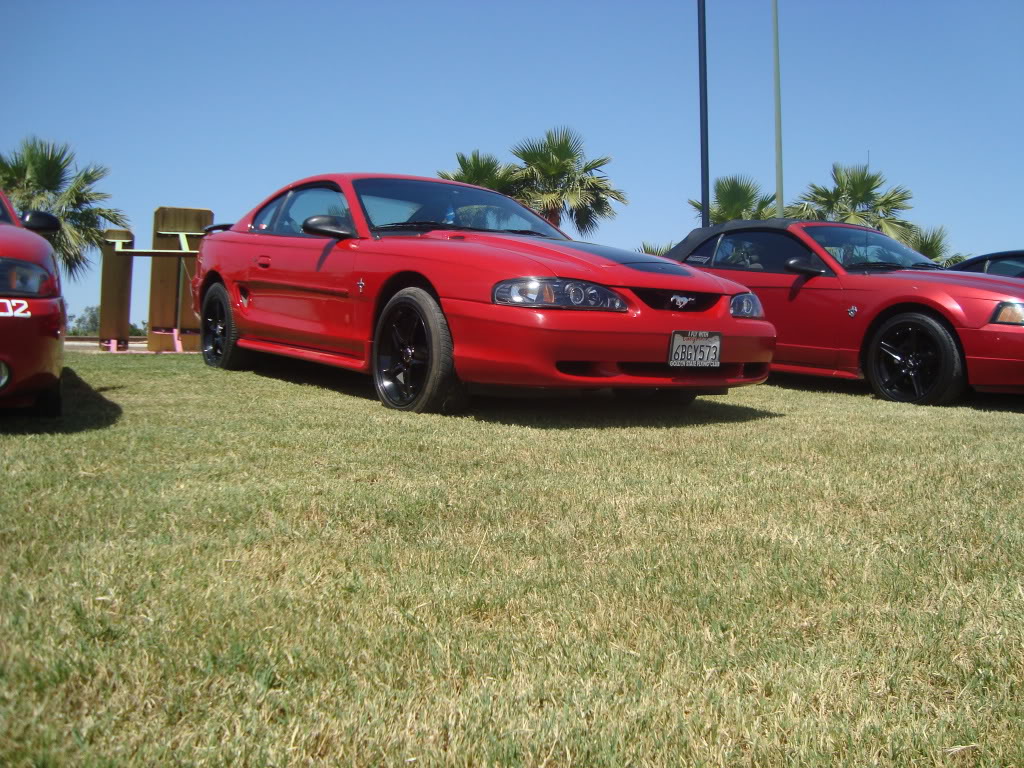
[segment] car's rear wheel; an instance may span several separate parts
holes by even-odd
[[[686,408],[693,403],[697,395],[685,389],[673,388],[619,388],[613,390],[614,396],[622,401],[640,404],[647,403],[670,406],[674,409]]]
[[[411,287],[397,292],[385,306],[375,330],[373,353],[373,376],[378,397],[385,406],[399,410],[418,412],[451,413],[462,409],[466,402],[466,391],[455,372],[451,334],[445,317],[436,299],[423,288]]]
[[[952,402],[961,396],[966,386],[965,366],[958,343],[951,330],[938,320],[924,313],[910,312],[893,316],[884,322],[871,337],[866,352],[866,375],[876,394],[886,400],[926,405],[944,405]]]
[[[201,315],[201,347],[203,358],[207,365],[225,369],[237,369],[243,367],[245,352],[237,347],[238,330],[233,317],[228,293],[224,285],[217,283],[209,287],[203,299]]]

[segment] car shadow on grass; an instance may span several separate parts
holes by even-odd
[[[122,413],[121,407],[108,399],[82,379],[73,369],[65,367],[62,374],[63,402],[63,416],[59,418],[46,418],[33,415],[26,409],[0,409],[0,434],[70,434],[106,428],[111,426],[119,420]]]
[[[809,376],[781,373],[772,373],[765,384],[769,386],[796,392],[820,393],[853,396],[858,397],[873,397],[873,393],[869,384],[864,380],[855,380],[827,377]]]
[[[701,397],[689,407],[681,408],[668,402],[617,400],[608,391],[586,392],[537,392],[529,390],[502,390],[500,395],[489,389],[475,392],[463,416],[481,421],[544,428],[580,428],[644,426],[664,427],[749,421],[780,416],[776,413],[728,403],[726,397]],[[254,374],[286,382],[323,388],[340,394],[375,402],[377,398],[370,376],[309,362],[266,355],[252,357],[248,368]]]
[[[961,404],[974,410],[985,412],[1024,413],[1024,396],[1008,394],[980,393],[970,393]]]
[[[767,385],[797,392],[818,393],[870,398],[882,402],[874,393],[869,383],[865,380],[855,380],[777,373],[773,373],[767,381]],[[968,408],[983,411],[1024,413],[1024,397],[1019,395],[983,393],[967,391],[960,399],[946,407],[957,408]],[[907,407],[921,407],[908,405]]]
[[[557,394],[529,394],[497,397],[482,395],[474,396],[466,416],[480,421],[548,429],[653,427],[660,428],[746,422],[780,417],[782,414],[727,402],[729,396],[699,397],[689,406],[674,405],[671,400],[625,400],[614,397],[610,391]]]
[[[373,401],[377,400],[371,377],[366,375],[328,365],[274,355],[253,353],[247,361],[246,369],[256,375],[285,382],[322,388],[341,394]]]

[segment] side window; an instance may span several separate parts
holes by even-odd
[[[280,196],[268,204],[259,212],[255,216],[250,226],[250,231],[265,232],[269,230],[273,219],[285,196]]]
[[[1024,276],[1024,257],[1013,257],[1002,259],[994,259],[990,261],[987,272],[990,274],[1014,277],[1020,277]]]
[[[274,224],[273,230],[275,234],[288,235],[302,235],[302,224],[308,217],[316,215],[330,215],[340,217],[351,226],[351,220],[347,203],[341,192],[335,189],[324,187],[310,187],[292,191],[282,206],[282,213]]]
[[[962,269],[961,271],[966,271],[980,273],[986,272],[989,266],[990,262],[989,260],[982,260]]]
[[[714,266],[718,268],[766,272],[782,274],[792,274],[785,267],[786,262],[793,258],[805,259],[824,269],[828,268],[821,259],[792,237],[781,232],[763,231],[751,231],[723,234],[714,258]]]
[[[718,242],[717,236],[707,240],[699,246],[687,257],[686,262],[699,266],[709,266],[714,255],[716,246]]]

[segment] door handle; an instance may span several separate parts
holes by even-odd
[[[269,268],[271,265],[271,261],[270,257],[266,256],[260,256],[256,258],[256,263],[258,267],[263,268]]]

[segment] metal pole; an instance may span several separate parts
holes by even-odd
[[[710,193],[708,151],[708,119],[707,96],[706,28],[705,19],[705,0],[698,0],[698,30],[699,76],[700,125],[701,143],[701,194],[702,212],[701,217],[702,227],[709,227]]]
[[[776,165],[776,202],[777,214],[779,218],[784,218],[783,171],[782,146],[781,86],[778,23],[778,0],[772,0],[773,41],[774,63],[774,92],[775,114],[775,143]]]

